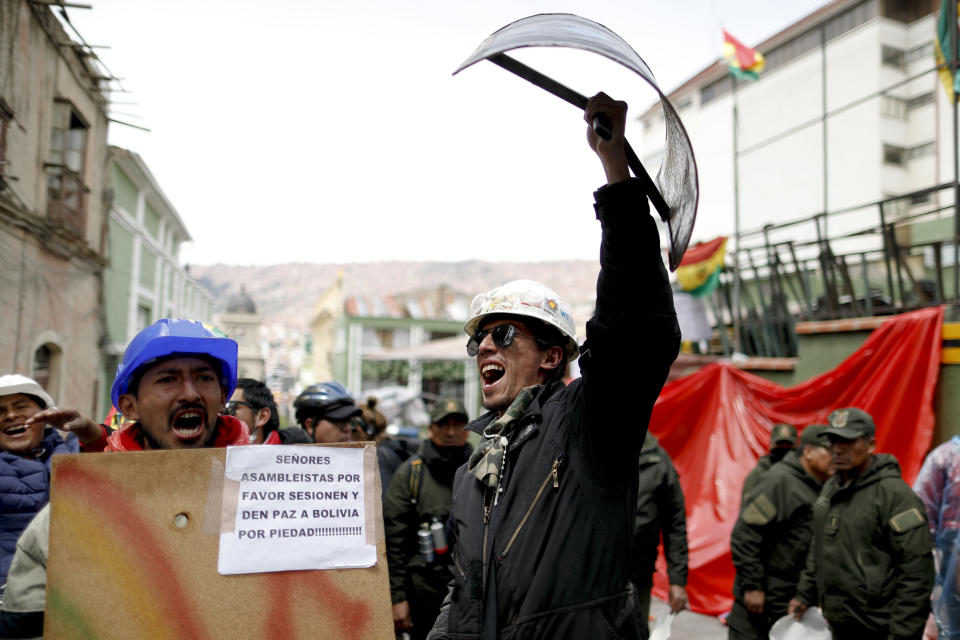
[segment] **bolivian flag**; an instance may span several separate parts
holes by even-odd
[[[682,291],[686,292],[696,297],[701,297],[709,294],[716,288],[719,282],[719,275],[724,264],[727,238],[722,236],[705,243],[699,243],[688,249],[676,271],[676,275]]]
[[[960,91],[960,70],[955,78],[951,78],[950,57],[958,57],[956,40],[957,24],[951,24],[952,13],[950,4],[952,0],[942,0],[937,27],[937,37],[934,41],[936,63],[941,66],[938,72],[949,99],[956,102],[956,96]]]
[[[730,73],[740,79],[756,79],[765,66],[765,60],[762,54],[751,48],[746,46],[724,30],[723,54],[727,62]]]

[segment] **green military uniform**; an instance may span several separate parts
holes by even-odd
[[[415,639],[425,637],[435,622],[452,576],[449,565],[452,553],[437,554],[433,562],[426,562],[419,553],[416,534],[422,523],[430,523],[434,517],[446,526],[452,500],[452,485],[456,470],[468,460],[473,448],[468,444],[462,447],[438,447],[429,439],[422,442],[417,452],[398,467],[385,494],[383,511],[392,604],[408,601],[414,628],[410,635]],[[456,402],[450,412],[445,406],[435,410],[431,420],[436,423],[452,413],[467,416],[462,404]]]
[[[790,452],[758,482],[735,524],[731,538],[731,554],[737,572],[734,584],[734,604],[727,620],[730,639],[766,639],[773,624],[786,613],[804,565],[812,534],[812,507],[822,489],[822,483],[803,468],[799,450]],[[810,425],[804,430],[802,444],[812,446],[829,446],[823,433],[824,425]],[[755,615],[746,609],[743,599],[745,591],[764,591],[764,612]]]
[[[814,538],[797,590],[797,600],[808,606],[819,604],[837,639],[856,638],[920,639],[930,610],[930,597],[934,584],[932,542],[923,503],[902,479],[896,459],[887,453],[871,456],[869,466],[855,477],[846,479],[839,473],[827,481],[814,506]],[[831,439],[850,441],[874,436],[873,418],[858,408],[833,411],[827,433]]]
[[[759,481],[783,456],[781,455],[775,458],[770,453],[759,458],[756,465],[748,474],[743,483],[741,497],[741,508],[745,505],[749,494]],[[775,451],[778,445],[787,444],[792,447],[797,443],[797,432],[793,426],[785,423],[778,423],[771,429],[771,452]]]
[[[934,583],[932,543],[924,507],[919,498],[901,478],[899,465],[893,455],[879,454],[861,476],[841,486],[836,476],[826,483],[814,507],[814,540],[798,588],[797,599],[808,605],[820,604],[824,615],[835,630],[849,629],[880,634],[861,637],[920,638],[930,607],[930,596]]]

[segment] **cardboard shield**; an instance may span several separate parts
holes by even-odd
[[[514,22],[491,34],[453,74],[459,72],[481,60],[487,59],[583,109],[587,101],[586,97],[505,55],[506,51],[527,47],[567,47],[593,52],[619,63],[638,74],[658,93],[663,108],[666,131],[664,159],[655,181],[651,180],[636,155],[627,144],[628,163],[635,175],[646,183],[647,195],[668,227],[670,240],[669,262],[671,270],[676,270],[685,252],[694,226],[699,194],[697,169],[691,142],[675,109],[659,87],[651,70],[639,55],[619,36],[602,25],[574,14],[535,14]]]
[[[368,442],[339,445],[299,445],[308,451],[322,451],[328,447],[364,447],[365,496],[375,528],[378,563],[363,569],[309,570],[222,576],[217,570],[224,490],[225,448],[67,455],[54,456],[52,466],[50,545],[44,638],[59,640],[86,638],[114,639],[157,638],[203,640],[230,639],[385,639],[394,637],[382,523],[379,477],[375,450]]]

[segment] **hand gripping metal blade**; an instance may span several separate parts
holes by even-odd
[[[677,268],[687,248],[695,221],[699,195],[697,167],[691,143],[677,112],[659,86],[651,70],[639,55],[619,36],[602,25],[573,14],[534,14],[511,23],[490,35],[454,73],[459,72],[481,60],[487,59],[537,85],[582,109],[586,106],[587,98],[508,56],[504,52],[526,47],[563,47],[580,49],[599,54],[620,64],[638,74],[658,93],[663,109],[666,132],[664,158],[655,181],[651,180],[628,143],[626,147],[630,167],[634,174],[644,182],[647,195],[668,227],[670,242],[669,260],[671,271]]]

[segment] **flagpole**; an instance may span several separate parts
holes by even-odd
[[[731,74],[733,106],[732,117],[733,150],[734,200],[734,232],[735,244],[734,253],[734,273],[733,312],[733,354],[741,353],[740,318],[740,292],[741,285],[739,255],[740,245],[740,204],[739,200],[738,135],[738,120],[737,79],[735,75]]]

